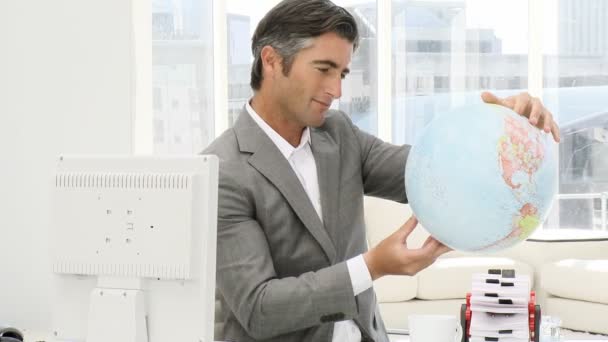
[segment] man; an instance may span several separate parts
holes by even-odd
[[[416,225],[416,219],[412,217],[392,235],[368,251],[366,244],[363,214],[363,194],[407,203],[403,172],[410,146],[393,146],[359,130],[344,113],[329,110],[332,101],[341,96],[341,81],[348,73],[352,54],[359,42],[355,20],[348,12],[326,0],[286,0],[274,7],[260,22],[252,39],[253,61],[250,83],[255,93],[232,128],[223,133],[204,153],[217,154],[220,159],[217,276],[218,295],[223,306],[223,329],[217,340],[240,341],[389,341],[378,309],[371,281],[388,274],[414,275],[450,249],[431,237],[418,249],[407,248],[406,238]],[[484,101],[509,106],[557,137],[558,131],[550,113],[536,100],[525,94],[503,100],[486,92]]]

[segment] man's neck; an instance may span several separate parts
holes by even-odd
[[[296,148],[300,143],[302,134],[305,128],[288,117],[280,108],[275,101],[270,100],[266,97],[257,92],[251,100],[250,105],[261,118],[290,144]]]

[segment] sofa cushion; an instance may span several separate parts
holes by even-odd
[[[527,264],[509,258],[495,257],[476,256],[474,257],[465,257],[443,258],[439,259],[432,265],[418,274],[418,287],[417,298],[430,300],[466,298],[466,293],[471,292],[472,275],[476,273],[486,273],[488,269],[514,269],[517,275],[529,275],[532,283],[533,281],[533,269]],[[531,282],[530,286],[534,286]]]
[[[373,282],[373,286],[379,302],[388,303],[392,303],[406,301],[416,297],[418,288],[418,283],[417,276],[385,276]]]
[[[544,290],[551,295],[564,298],[580,300],[598,303],[608,304],[608,271],[608,259],[596,260],[566,259],[560,261],[547,264],[541,268],[541,285]]]
[[[567,299],[556,297],[550,297],[545,300],[545,305],[542,309],[544,314],[558,316],[562,321],[562,327],[570,329],[590,332],[595,333],[608,334],[608,326],[607,322],[608,312],[608,305],[577,300]]]

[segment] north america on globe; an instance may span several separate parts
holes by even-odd
[[[535,129],[528,124],[516,119],[511,116],[506,116],[504,120],[505,124],[504,135],[500,137],[497,148],[498,159],[502,170],[502,176],[507,186],[513,189],[514,193],[521,188],[523,184],[529,184],[533,182],[533,177],[540,167],[544,157],[543,145],[540,139],[540,131]],[[523,204],[519,212],[514,216],[512,230],[510,234],[495,244],[498,245],[506,240],[512,239],[516,239],[521,236],[529,236],[539,224],[538,210],[533,203],[528,202]],[[517,178],[514,176],[523,176]],[[486,248],[491,246],[483,246]]]

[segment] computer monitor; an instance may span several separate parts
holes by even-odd
[[[53,215],[51,250],[55,293],[53,315],[53,333],[57,341],[116,342],[158,342],[175,341],[212,342],[214,324],[218,165],[218,157],[201,155],[185,157],[161,157],[63,156],[58,158],[54,182]]]

